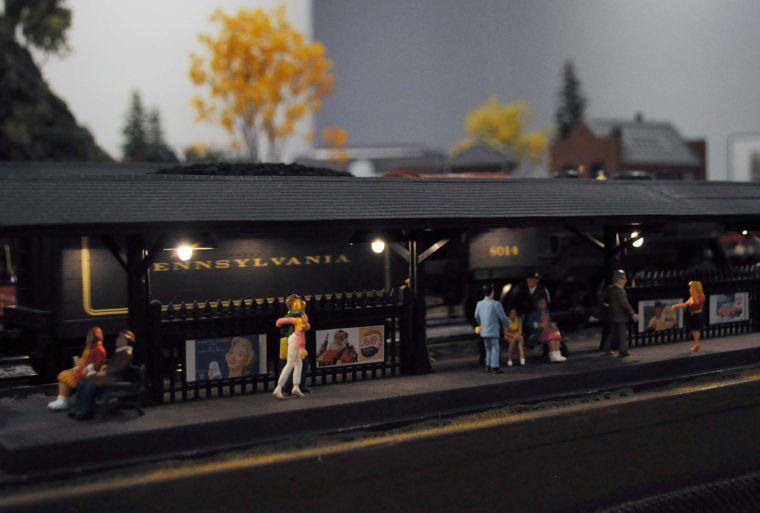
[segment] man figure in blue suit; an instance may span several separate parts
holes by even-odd
[[[500,302],[494,300],[494,290],[492,284],[483,285],[484,299],[477,303],[475,311],[475,318],[478,324],[475,332],[480,334],[486,349],[486,372],[500,374],[504,372],[500,370],[500,348],[499,344],[500,328],[500,320],[502,324],[508,324],[508,319]]]

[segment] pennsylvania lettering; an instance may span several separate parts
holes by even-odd
[[[196,260],[184,262],[154,262],[151,270],[155,272],[174,271],[180,271],[224,269],[279,267],[310,265],[327,265],[351,263],[346,255],[329,255],[313,255],[298,257],[294,256],[286,257],[250,258],[243,258],[208,260]]]

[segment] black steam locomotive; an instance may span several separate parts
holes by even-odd
[[[213,249],[195,251],[186,260],[180,259],[176,250],[166,249],[152,264],[148,272],[151,298],[174,304],[246,298],[266,298],[281,297],[293,292],[307,295],[340,292],[382,290],[392,281],[397,286],[403,282],[403,265],[389,265],[387,254],[375,254],[368,243],[350,244],[341,240],[316,240],[297,242],[292,239],[240,237],[216,238]],[[36,371],[50,375],[81,349],[82,337],[89,327],[97,324],[108,334],[126,328],[127,277],[124,270],[99,238],[59,238],[35,237],[17,240],[17,306],[5,309],[5,330],[19,330],[23,348],[31,357]]]
[[[174,250],[163,251],[149,269],[150,296],[164,304],[225,299],[281,297],[295,291],[305,295],[383,289],[401,286],[407,273],[406,263],[387,248],[378,255],[372,251],[369,243],[349,243],[350,234],[336,234],[331,240],[268,238],[243,235],[216,239],[213,249],[194,252],[187,260],[181,260]],[[5,328],[20,330],[21,349],[31,355],[36,371],[50,377],[79,351],[83,334],[93,325],[99,325],[109,334],[126,327],[126,274],[100,238],[66,238],[32,237],[13,241],[18,306],[5,309]],[[506,293],[530,271],[539,271],[552,296],[552,309],[565,330],[582,325],[593,312],[598,289],[604,280],[604,262],[600,252],[568,231],[533,228],[517,229],[503,228],[449,235],[449,243],[424,264],[426,294],[452,306],[465,304],[465,314],[471,314],[483,283],[493,283]],[[648,237],[642,248],[630,248],[621,256],[624,267],[632,272],[643,269],[686,267],[693,265],[726,265],[716,233],[704,227],[677,227]],[[432,232],[427,235],[429,245],[442,236]]]

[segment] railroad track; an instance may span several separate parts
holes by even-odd
[[[653,491],[679,490],[684,486],[714,481],[720,475],[735,475],[736,470],[750,466],[757,448],[752,434],[741,427],[756,417],[758,406],[750,399],[759,379],[757,365],[647,382],[608,390],[516,404],[504,410],[478,415],[459,414],[449,422],[381,426],[385,433],[343,432],[330,438],[294,441],[290,446],[251,448],[226,455],[196,455],[191,459],[130,470],[123,467],[95,477],[67,475],[60,485],[22,491],[0,500],[0,511],[48,511],[53,504],[58,511],[99,511],[114,493],[125,491],[124,498],[133,507],[145,511],[208,511],[212,501],[228,501],[229,510],[251,505],[251,500],[264,500],[277,511],[302,511],[307,503],[315,510],[322,510],[334,500],[325,492],[336,474],[353,494],[341,494],[342,506],[358,506],[372,490],[385,489],[384,501],[363,502],[364,511],[387,511],[387,504],[405,504],[412,510],[444,510],[454,504],[466,511],[483,511],[489,503],[504,511],[523,511],[527,503],[536,511],[598,511],[605,506],[604,513],[653,512],[663,509],[640,509],[641,502],[653,505],[651,500],[620,504]],[[710,505],[726,506],[736,499],[726,500],[721,491],[755,492],[757,483],[756,473],[736,485],[735,480],[708,487],[707,494],[719,500]],[[488,469],[481,477],[494,481],[486,488],[452,486],[477,469]],[[569,479],[555,480],[549,492],[541,483],[539,496],[532,487],[537,476],[544,476],[547,468],[561,468],[557,473]],[[621,460],[623,469],[630,465],[656,464],[621,480],[609,466]],[[299,471],[300,494],[287,494],[283,489],[292,477],[294,464]],[[512,475],[512,487],[502,487],[504,472],[518,467],[522,470]],[[687,502],[681,491],[664,503]],[[730,453],[712,451],[709,439]],[[424,499],[441,502],[440,507],[425,507]],[[637,451],[615,452],[634,443]],[[726,440],[709,436],[725,430]],[[695,500],[705,495],[686,488]],[[714,511],[755,511],[717,507]],[[684,508],[667,511],[710,511]],[[240,494],[222,493],[232,488]],[[411,496],[424,502],[409,502]],[[663,506],[661,494],[655,502]],[[589,461],[577,460],[580,453]]]

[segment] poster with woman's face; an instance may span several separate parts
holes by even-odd
[[[316,334],[317,340],[317,353],[316,357],[317,367],[324,367],[383,362],[385,358],[385,333],[384,326],[367,326],[363,327],[354,327],[329,330],[318,330]]]
[[[266,335],[243,335],[239,336],[190,340],[186,340],[186,374],[188,382],[214,380],[263,374],[267,373],[266,358]]]
[[[739,292],[735,293],[710,295],[709,300],[709,320],[710,324],[721,324],[725,323],[745,321],[749,320],[749,296],[748,292]]]
[[[638,316],[639,314],[638,329],[639,332],[655,331],[663,331],[671,329],[683,327],[683,314],[682,310],[674,311],[667,307],[683,302],[680,298],[671,298],[669,299],[646,300],[638,302]]]

